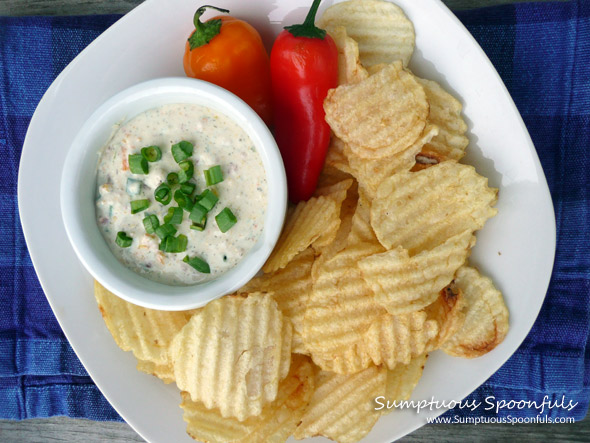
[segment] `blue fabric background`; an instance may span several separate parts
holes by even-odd
[[[548,294],[538,319],[526,340],[510,360],[469,398],[483,402],[486,396],[493,395],[498,400],[523,399],[541,401],[545,395],[551,400],[566,398],[580,404],[570,412],[555,408],[545,411],[545,415],[583,418],[588,408],[590,393],[590,351],[587,346],[590,324],[590,171],[590,2],[581,0],[555,3],[530,3],[457,12],[458,16],[482,46],[501,75],[516,103],[532,136],[547,177],[555,206],[558,236],[556,261]],[[19,157],[28,124],[38,102],[55,77],[81,50],[120,16],[92,16],[88,17],[58,17],[0,18],[0,218],[0,418],[17,419],[63,415],[100,420],[121,420],[90,379],[64,337],[42,292],[27,252],[18,217],[16,192]],[[499,416],[529,417],[537,415],[537,410],[525,408],[521,410],[501,411]],[[466,410],[447,412],[447,414],[470,415]],[[487,414],[481,408],[470,414],[479,416]]]

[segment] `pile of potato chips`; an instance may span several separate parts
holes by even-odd
[[[234,294],[223,297],[198,310],[183,312],[154,311],[129,304],[96,285],[95,294],[105,322],[120,347],[138,357],[138,369],[179,385],[188,435],[201,442],[280,442],[293,435],[298,439],[320,435],[342,442],[355,442],[367,435],[384,411],[376,411],[375,397],[383,396],[390,401],[408,399],[421,376],[428,353],[439,348],[453,356],[472,358],[488,353],[504,339],[508,329],[508,313],[500,291],[467,262],[477,231],[494,215],[497,193],[473,167],[458,163],[468,144],[460,103],[437,83],[416,77],[406,68],[414,50],[414,27],[397,5],[381,0],[352,0],[329,7],[319,22],[336,41],[339,51],[339,87],[330,92],[323,105],[334,136],[315,197],[290,209],[283,232],[261,275]]]

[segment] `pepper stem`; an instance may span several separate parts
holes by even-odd
[[[321,0],[314,0],[306,17],[303,23],[289,26],[283,28],[296,37],[303,37],[325,39],[326,31],[315,26],[315,19]]]
[[[210,20],[203,23],[199,20],[208,7],[224,13],[229,13],[229,10],[209,5],[205,5],[198,8],[195,13],[193,21],[195,28],[195,30],[188,39],[189,45],[191,50],[209,43],[213,38],[219,34],[222,24],[220,19]]]

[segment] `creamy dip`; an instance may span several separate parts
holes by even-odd
[[[211,280],[235,266],[256,243],[262,231],[267,203],[267,184],[265,171],[260,157],[250,138],[240,126],[226,116],[203,106],[190,104],[171,104],[148,110],[119,127],[101,151],[97,170],[96,220],[103,236],[114,254],[125,266],[154,281],[172,285],[188,285]],[[178,231],[175,235],[184,234],[188,239],[187,250],[181,253],[166,253],[159,250],[160,240],[156,235],[146,233],[142,220],[148,215],[155,214],[162,225],[169,208],[178,206],[174,199],[166,206],[154,199],[154,190],[166,180],[167,174],[181,170],[171,154],[171,145],[186,140],[195,146],[190,159],[194,165],[194,176],[189,182],[196,184],[195,196],[209,188],[217,194],[219,201],[208,214],[206,228],[201,232],[190,229],[189,212],[183,210],[183,222],[175,226]],[[163,154],[160,160],[149,164],[149,173],[145,175],[130,173],[127,156],[140,153],[142,147],[157,145]],[[214,217],[226,207],[230,208],[238,222],[225,233],[221,232]],[[223,182],[207,188],[203,171],[216,165],[222,166]],[[182,260],[187,256],[197,256],[209,264],[211,273],[202,274]],[[148,198],[150,202],[149,209],[131,215],[130,201]],[[131,246],[124,248],[116,244],[116,236],[121,230],[133,239]],[[179,188],[171,185],[172,193]]]

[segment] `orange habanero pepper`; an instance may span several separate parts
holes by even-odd
[[[271,88],[269,58],[258,32],[249,24],[244,21],[228,16],[216,16],[203,23],[199,19],[208,7],[226,13],[230,11],[207,5],[197,8],[194,18],[195,29],[186,42],[184,58],[184,69],[187,76],[207,81],[222,87],[237,95],[257,112],[267,125],[271,125],[272,121],[271,96]]]

